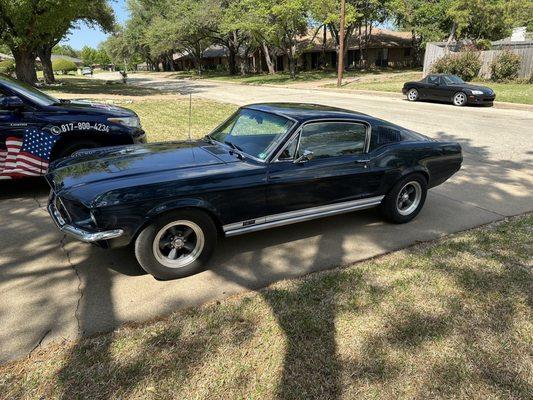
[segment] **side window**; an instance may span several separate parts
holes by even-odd
[[[431,84],[438,84],[439,82],[440,77],[438,76],[428,76],[428,83]]]
[[[304,151],[312,151],[315,159],[343,156],[346,155],[355,155],[363,153],[365,149],[366,135],[367,130],[365,125],[360,123],[330,122],[325,122],[321,123],[312,123],[305,126],[302,131],[298,152],[298,156],[302,155]]]
[[[0,89],[0,111],[2,111],[3,110],[2,101],[5,96],[6,98],[6,94]]]
[[[402,141],[401,131],[394,127],[388,126],[376,126],[378,127],[373,128],[371,136],[370,147],[370,152],[380,147],[388,144],[395,143]]]

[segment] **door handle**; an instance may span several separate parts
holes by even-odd
[[[355,163],[362,164],[366,164],[370,162],[372,160],[368,159],[358,159],[360,160],[355,160]]]

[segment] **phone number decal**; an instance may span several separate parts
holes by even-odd
[[[93,131],[109,133],[110,129],[108,125],[100,123],[80,122],[75,122],[73,123],[69,123],[58,126],[55,126],[51,128],[52,133],[58,134],[75,131]]]

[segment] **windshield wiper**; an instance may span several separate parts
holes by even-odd
[[[216,144],[216,141],[209,135],[205,135],[207,136],[204,136],[203,140],[206,141],[211,144]]]
[[[229,141],[225,141],[224,143],[233,149],[232,150],[230,153],[233,153],[237,155],[241,160],[245,158],[244,154],[242,153],[244,152],[240,147]]]

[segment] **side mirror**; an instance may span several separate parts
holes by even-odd
[[[310,161],[314,158],[314,154],[312,151],[308,150],[304,150],[303,154],[295,160],[294,161],[295,164],[302,163],[304,163]]]
[[[20,109],[25,107],[24,103],[19,97],[15,96],[6,96],[8,97],[4,97],[0,98],[0,108],[6,110],[15,110]]]

